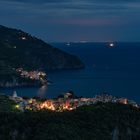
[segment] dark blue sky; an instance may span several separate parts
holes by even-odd
[[[47,41],[111,41],[140,41],[140,0],[0,0],[0,24],[12,27],[21,29]]]

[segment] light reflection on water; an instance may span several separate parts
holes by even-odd
[[[43,98],[47,95],[45,94],[48,88],[48,86],[46,85],[44,85],[40,87],[37,93],[37,96]]]

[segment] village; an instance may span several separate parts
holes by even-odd
[[[15,72],[19,73],[22,78],[27,78],[35,80],[39,80],[43,81],[46,76],[46,73],[41,71],[29,71],[22,69],[24,68],[19,68],[15,70],[17,71]]]
[[[18,97],[16,92],[14,92],[13,96],[9,96],[10,99],[16,102],[15,108],[20,111],[24,112],[28,110],[33,111],[45,110],[49,110],[58,112],[69,111],[73,110],[81,106],[85,106],[100,103],[98,102],[105,103],[118,103],[127,105],[128,104],[134,107],[139,108],[138,104],[136,102],[129,100],[125,98],[118,98],[111,95],[104,94],[102,95],[97,95],[93,98],[82,98],[84,97],[79,98],[74,96],[73,93],[69,92],[66,93],[62,95],[57,98],[53,99],[47,99],[31,98],[27,98],[27,99],[20,97]]]

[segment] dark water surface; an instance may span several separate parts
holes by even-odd
[[[140,103],[140,43],[114,43],[115,47],[110,49],[108,43],[71,43],[68,45],[65,43],[52,43],[52,45],[68,52],[75,55],[79,56],[86,66],[86,68],[81,70],[77,70],[57,71],[50,73],[48,73],[48,77],[53,83],[46,88],[42,87],[41,89],[35,88],[23,88],[0,91],[8,94],[12,94],[14,90],[16,90],[19,96],[33,96],[37,95],[42,96],[46,96],[49,98],[56,97],[56,96],[69,90],[73,90],[76,94],[81,96],[90,97],[94,96],[95,94],[99,94],[103,92],[107,92],[110,94],[117,96],[126,97],[134,100]]]

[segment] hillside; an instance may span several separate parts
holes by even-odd
[[[95,105],[85,106],[81,107],[73,111],[59,112],[44,111],[34,112],[31,111],[23,113],[15,112],[4,112],[0,110],[0,139],[3,140],[26,140],[30,139],[39,140],[92,140],[138,140],[140,137],[140,110],[131,106],[127,105],[120,104],[106,103],[99,103]]]
[[[82,68],[85,66],[77,56],[71,55],[63,51],[53,47],[45,42],[35,37],[34,37],[27,33],[20,30],[8,28],[4,26],[0,26],[0,70],[6,72],[12,72],[12,68],[17,68],[22,67],[27,70],[35,70],[39,69],[47,71],[62,69],[75,69]]]
[[[25,85],[29,85],[30,81],[29,82],[25,79],[21,79],[18,74],[17,76],[16,69],[18,68],[22,68],[27,71],[44,71],[46,72],[54,70],[71,69],[77,69],[84,68],[84,65],[80,59],[76,56],[67,53],[50,45],[38,38],[34,37],[27,33],[20,30],[8,28],[0,25],[0,87],[13,87],[16,85],[20,86]],[[30,85],[34,86],[38,85],[38,81],[32,81]]]

